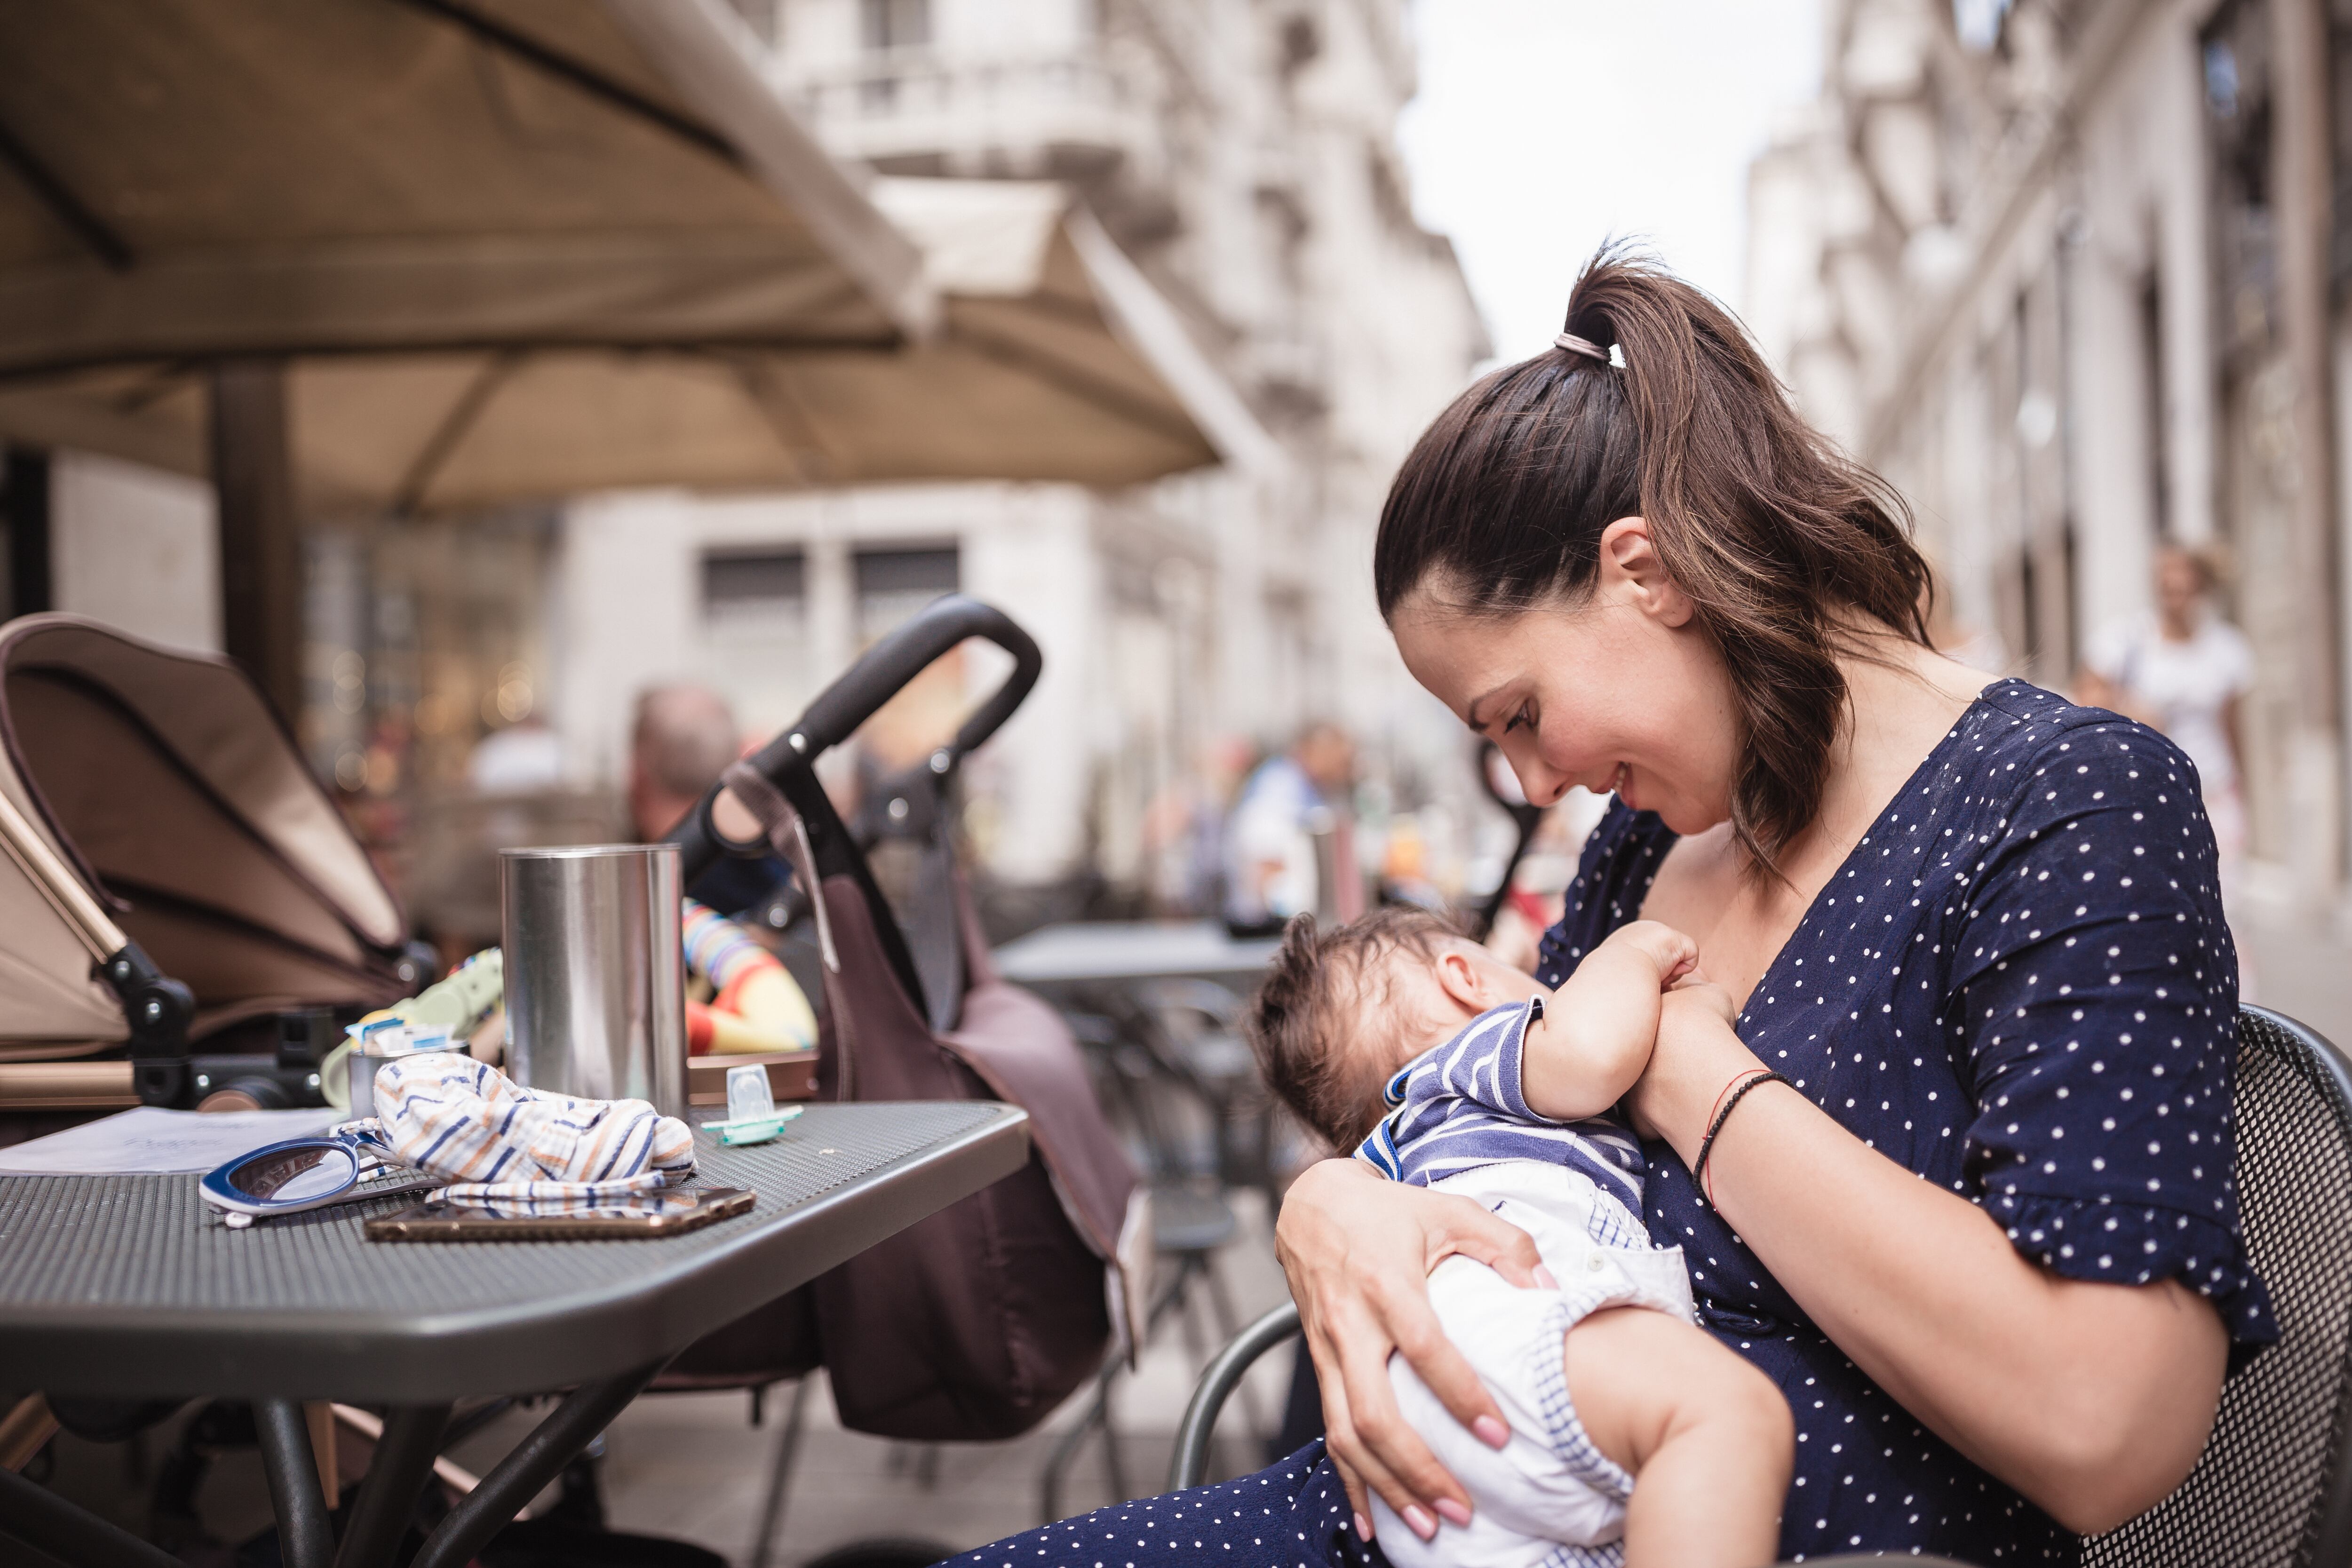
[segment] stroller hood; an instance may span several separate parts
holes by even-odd
[[[129,1037],[121,1003],[91,973],[107,920],[195,994],[195,1038],[247,1017],[309,1005],[383,1005],[403,993],[394,967],[404,932],[399,909],[365,853],[251,680],[228,659],[163,648],[78,616],[43,613],[0,626],[0,790],[33,841],[0,858],[0,1059],[87,1054]]]

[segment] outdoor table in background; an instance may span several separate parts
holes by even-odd
[[[380,1568],[389,1562],[430,1468],[451,1405],[463,1396],[573,1390],[443,1521],[412,1568],[460,1568],[689,1343],[930,1214],[1020,1169],[1029,1156],[1025,1112],[992,1102],[813,1104],[772,1143],[730,1149],[698,1130],[696,1185],[751,1187],[758,1196],[753,1214],[664,1239],[432,1243],[365,1241],[362,1224],[414,1197],[287,1215],[233,1231],[202,1208],[194,1175],[0,1177],[0,1387],[94,1397],[252,1399],[288,1568]],[[166,1568],[174,1561],[12,1473],[0,1472],[0,1528],[76,1563]],[[390,1405],[385,1428],[336,1555],[299,1401]]]
[[[1265,1192],[1270,1210],[1277,1205],[1274,1110],[1241,1032],[1240,1014],[1281,945],[1279,937],[1234,938],[1218,920],[1067,922],[1041,928],[994,950],[992,957],[1001,977],[1043,994],[1059,1006],[1097,1064],[1098,1092],[1122,1101],[1161,1213],[1163,1242],[1181,1227],[1173,1222],[1199,1164],[1180,1126],[1155,1110],[1156,1085],[1174,1088],[1203,1107],[1213,1123],[1216,1173],[1221,1187],[1253,1187]],[[1189,1011],[1213,1024],[1205,1032],[1170,1026]],[[1221,1193],[1214,1198],[1224,1228],[1233,1225]]]
[[[1113,921],[1065,923],[1041,928],[994,950],[993,959],[1000,974],[1010,982],[1045,991],[1119,984],[1159,979],[1207,979],[1245,994],[1253,987],[1280,947],[1278,937],[1236,939],[1216,920],[1185,921]]]

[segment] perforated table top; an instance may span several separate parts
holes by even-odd
[[[128,1397],[215,1395],[419,1403],[561,1386],[645,1366],[1025,1163],[1026,1113],[990,1102],[812,1105],[772,1143],[732,1149],[697,1131],[698,1185],[751,1187],[758,1196],[753,1214],[666,1238],[445,1243],[367,1241],[363,1221],[416,1202],[415,1195],[279,1217],[232,1231],[201,1205],[195,1176],[0,1177],[0,1389]]]

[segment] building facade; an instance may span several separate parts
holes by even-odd
[[[730,696],[748,729],[779,728],[865,645],[937,592],[957,587],[999,604],[1037,637],[1047,657],[1045,680],[971,775],[975,846],[1004,879],[1041,883],[1089,868],[1127,888],[1154,886],[1155,814],[1202,785],[1206,756],[1241,742],[1277,746],[1305,719],[1335,716],[1358,732],[1383,777],[1462,773],[1459,730],[1410,685],[1370,605],[1369,548],[1381,495],[1406,447],[1486,353],[1484,331],[1448,245],[1413,222],[1392,131],[1414,82],[1403,0],[1229,0],[1182,7],[1118,0],[740,0],[736,7],[770,47],[773,80],[834,153],[884,175],[1055,181],[1066,186],[1176,310],[1190,335],[1273,438],[1269,460],[1235,462],[1110,494],[1054,485],[942,484],[739,497],[614,495],[568,508],[560,539],[552,716],[581,776],[611,781],[624,764],[627,692],[654,679],[704,679]],[[964,678],[983,684],[995,671],[976,657]]]
[[[1950,637],[2044,685],[2067,686],[2101,628],[2149,607],[2152,553],[2166,540],[2208,548],[2222,563],[2221,605],[2252,642],[2256,677],[2241,707],[2249,837],[2246,894],[2261,904],[2308,911],[2340,905],[2346,882],[2347,658],[2346,378],[2352,375],[2352,204],[2336,195],[2352,175],[2352,5],[2318,0],[1827,0],[1823,91],[1791,119],[1752,170],[1748,319],[1809,416],[1904,491],[1938,565]]]

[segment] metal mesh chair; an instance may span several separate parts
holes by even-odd
[[[2336,1047],[2299,1023],[2263,1008],[2241,1009],[2236,1095],[2239,1183],[2245,1231],[2253,1263],[2273,1294],[2284,1338],[2226,1384],[2212,1438],[2188,1480],[2155,1510],[2086,1544],[2086,1568],[2346,1568],[2352,1563],[2352,1463],[2348,1463],[2347,1419],[2352,1395],[2352,1068]]]
[[[2163,1502],[2123,1527],[2086,1542],[2084,1568],[2352,1568],[2352,1063],[2317,1034],[2284,1016],[2250,1005],[2240,1012],[2237,1091],[2237,1171],[2246,1237],[2256,1268],[2272,1292],[2284,1337],[2225,1385],[2213,1435],[2191,1476]],[[1171,1490],[1202,1484],[1218,1410],[1255,1360],[1298,1331],[1297,1310],[1286,1302],[1235,1337],[1205,1370],[1180,1426],[1168,1484]]]

